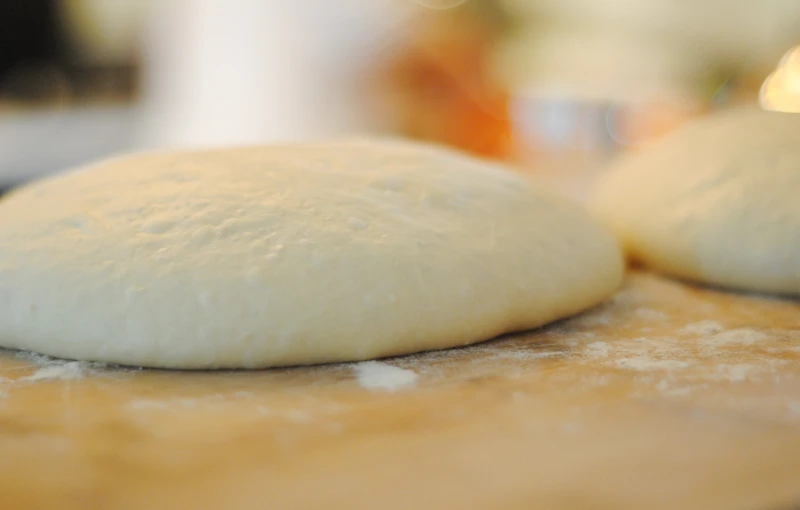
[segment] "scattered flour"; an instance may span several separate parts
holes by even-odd
[[[128,409],[137,411],[148,410],[163,410],[196,409],[211,405],[216,405],[232,403],[239,401],[247,401],[252,400],[255,396],[253,393],[245,391],[239,391],[229,394],[214,394],[197,397],[176,397],[165,399],[138,399],[130,401],[126,406]]]
[[[585,354],[590,357],[595,358],[601,358],[606,357],[610,354],[611,346],[607,342],[601,341],[596,341],[586,345],[586,349]]]
[[[128,410],[139,412],[171,412],[204,411],[210,408],[216,410],[223,409],[227,406],[239,405],[243,402],[248,403],[247,408],[263,417],[282,419],[295,424],[304,424],[311,423],[315,418],[317,413],[332,414],[331,408],[323,409],[315,407],[309,409],[297,408],[286,408],[282,406],[272,408],[258,401],[254,393],[243,391],[227,394],[217,394],[195,397],[178,397],[154,400],[148,399],[139,399],[128,402],[125,406]]]
[[[352,370],[354,371],[360,385],[364,388],[372,390],[394,391],[414,387],[419,376],[416,372],[409,370],[393,366],[383,362],[373,361],[367,361],[351,365]]]
[[[670,397],[683,397],[689,395],[694,391],[695,387],[688,385],[678,385],[666,379],[662,379],[656,386],[656,388],[662,395]]]
[[[10,384],[22,384],[56,380],[71,380],[80,379],[86,376],[97,372],[99,369],[104,368],[108,365],[99,362],[73,361],[59,359],[39,354],[27,352],[20,352],[15,356],[34,364],[35,368],[34,372],[28,375],[16,378],[0,377],[0,382]]]
[[[68,380],[79,379],[85,376],[90,370],[89,363],[81,361],[72,361],[70,362],[64,362],[54,363],[38,368],[33,374],[14,380],[14,382],[34,382],[50,380]]]
[[[603,365],[641,373],[636,376],[637,392],[641,392],[643,387],[650,387],[666,397],[683,397],[710,384],[719,383],[762,382],[769,379],[779,378],[778,368],[787,364],[788,360],[758,358],[755,363],[740,363],[742,350],[734,347],[747,346],[770,340],[772,336],[759,330],[746,328],[726,330],[720,324],[713,321],[702,321],[686,325],[679,333],[679,337],[656,336],[610,341],[595,341],[583,345],[582,352],[586,363]],[[700,336],[696,341],[686,338],[687,335]]]
[[[225,398],[221,395],[212,395],[207,397],[193,398],[183,397],[161,400],[133,400],[126,405],[129,409],[136,410],[142,410],[181,409],[192,409],[204,405],[222,402]]]
[[[731,345],[751,345],[769,339],[769,335],[757,330],[749,329],[734,329],[717,333],[710,337],[702,339],[701,343],[706,346],[713,347],[719,347]]]
[[[645,320],[652,321],[663,321],[668,319],[668,315],[662,311],[656,310],[649,308],[643,307],[635,309],[634,314],[638,317]]]
[[[700,336],[718,333],[724,330],[724,327],[716,321],[707,320],[691,323],[679,330],[679,334],[684,335]]]
[[[469,351],[473,354],[479,354],[484,355],[484,359],[496,359],[522,361],[528,361],[545,358],[558,357],[566,354],[562,351],[544,351],[528,349],[486,349],[474,348]]]
[[[673,360],[658,360],[649,358],[645,356],[639,356],[635,357],[623,358],[614,361],[614,364],[621,368],[632,370],[641,371],[666,370],[680,370],[689,367],[689,363],[685,361]]]
[[[726,364],[719,364],[717,367],[717,374],[712,375],[708,378],[733,382],[740,382],[748,380],[759,380],[759,376],[767,370],[763,367],[760,367],[756,365],[748,364],[736,364],[732,365]]]

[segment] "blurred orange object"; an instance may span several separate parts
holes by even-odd
[[[512,142],[508,94],[490,79],[487,72],[489,53],[500,30],[493,22],[475,15],[473,10],[453,9],[446,11],[428,11],[413,30],[409,43],[389,59],[385,67],[378,70],[377,91],[379,104],[391,126],[404,135],[414,138],[448,144],[482,156],[505,158],[511,154]]]

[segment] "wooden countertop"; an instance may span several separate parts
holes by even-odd
[[[0,509],[314,509],[721,509],[786,510],[800,503],[800,301],[727,293],[685,285],[643,272],[633,272],[613,302],[563,323],[466,348],[384,360],[390,365],[414,372],[403,387],[377,388],[365,377],[355,377],[364,365],[339,365],[247,372],[200,373],[118,369],[4,353],[0,359]]]

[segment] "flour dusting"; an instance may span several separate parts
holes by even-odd
[[[689,324],[678,331],[678,336],[653,336],[621,339],[610,341],[596,341],[575,345],[576,349],[581,349],[585,364],[596,364],[639,373],[635,379],[640,388],[651,387],[664,396],[683,397],[714,383],[763,382],[781,376],[776,369],[790,362],[786,360],[759,358],[750,363],[741,363],[742,352],[751,346],[774,340],[774,336],[756,329],[744,328],[726,330],[716,321],[702,321]],[[700,337],[696,339],[685,338],[687,335]]]
[[[515,348],[503,349],[473,347],[462,350],[472,355],[479,354],[483,360],[491,359],[494,360],[509,360],[521,362],[536,360],[545,358],[560,357],[565,355],[565,351],[550,351],[527,349],[513,349]]]
[[[662,311],[656,310],[649,308],[641,307],[634,310],[634,314],[638,317],[645,320],[652,321],[663,321],[668,319],[668,315]]]
[[[55,363],[38,368],[34,373],[15,380],[15,382],[34,382],[52,380],[68,380],[79,379],[83,377],[89,372],[90,368],[88,362],[76,361],[66,362]]]
[[[691,394],[694,391],[695,387],[690,385],[678,385],[668,379],[662,379],[656,386],[656,388],[662,395],[670,397],[684,397]]]
[[[652,359],[645,356],[637,356],[635,357],[622,358],[614,361],[617,366],[621,368],[638,371],[667,370],[679,370],[687,368],[690,364],[686,361],[672,360],[662,360]]]
[[[717,377],[712,376],[710,377],[731,382],[742,382],[748,380],[759,380],[759,376],[767,370],[763,367],[751,364],[719,364],[717,367]]]
[[[383,362],[372,361],[358,363],[351,365],[360,385],[364,388],[372,390],[394,391],[414,387],[419,375],[413,371],[393,366]]]
[[[133,400],[126,405],[128,409],[140,411],[143,410],[163,410],[194,409],[202,407],[252,399],[255,396],[249,392],[239,391],[232,394],[225,395],[219,394],[206,395],[198,397],[176,397],[158,400],[142,399]]]
[[[769,339],[769,335],[759,331],[751,329],[732,329],[734,330],[723,331],[701,341],[702,345],[717,347],[732,345],[751,345]]]
[[[611,347],[607,342],[601,341],[596,341],[586,345],[586,349],[585,354],[590,357],[595,358],[607,357],[610,353]]]
[[[97,373],[99,369],[105,368],[107,365],[99,362],[77,361],[73,361],[54,358],[40,354],[28,352],[20,352],[15,356],[33,364],[35,368],[33,372],[26,376],[15,378],[2,378],[1,382],[14,384],[27,383],[33,383],[57,380],[76,380],[92,374]]]
[[[718,333],[724,330],[724,327],[718,322],[710,320],[704,320],[697,322],[691,323],[679,330],[679,334],[697,336],[708,335]]]

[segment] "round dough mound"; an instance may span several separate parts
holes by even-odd
[[[522,176],[445,149],[392,140],[346,139],[323,142],[196,152],[142,154],[118,158],[21,188],[0,203],[0,344],[62,357],[166,368],[247,368],[357,360],[470,344],[510,331],[531,328],[573,314],[607,297],[620,283],[623,262],[616,240],[578,208],[537,190]]]
[[[623,157],[598,184],[594,206],[598,215],[612,228],[632,257],[663,271],[686,279],[738,289],[800,295],[800,115],[744,109],[712,115],[676,131],[639,152]]]

